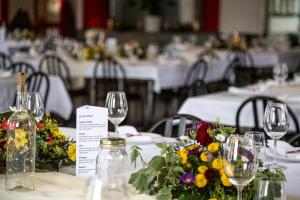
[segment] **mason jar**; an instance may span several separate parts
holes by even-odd
[[[98,199],[94,197],[98,195],[100,200],[107,200],[115,199],[122,200],[128,200],[126,184],[127,186],[127,180],[126,176],[129,170],[129,162],[127,154],[125,148],[125,139],[121,138],[104,138],[100,140],[100,146],[96,162],[96,177],[94,186],[95,186],[94,190],[94,194],[92,199]]]

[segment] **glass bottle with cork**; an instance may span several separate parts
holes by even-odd
[[[22,72],[18,74],[18,82],[16,107],[16,111],[12,114],[8,120],[7,127],[7,145],[6,168],[6,175],[5,184],[7,190],[26,191],[34,190],[35,163],[36,145],[36,123],[34,119],[26,109],[26,93],[25,88],[26,74]]]

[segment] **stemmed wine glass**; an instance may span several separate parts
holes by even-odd
[[[285,169],[285,167],[278,165],[277,160],[277,140],[281,138],[287,133],[289,125],[288,120],[287,108],[286,104],[280,103],[268,103],[264,114],[264,129],[269,137],[271,137],[274,141],[274,158],[272,166],[273,169]]]
[[[106,99],[105,107],[108,108],[108,117],[112,124],[113,122],[115,129],[115,133],[111,135],[108,136],[110,137],[117,137],[118,135],[118,131],[117,133],[118,126],[125,118],[128,110],[128,106],[127,102],[126,95],[124,92],[118,91],[110,91],[112,92],[108,92]]]
[[[286,63],[278,63],[280,64],[276,64],[273,69],[273,75],[275,80],[281,85],[285,82],[288,76],[288,68]]]
[[[237,191],[238,195],[237,199],[242,200],[242,193],[243,187],[250,183],[255,177],[255,174],[257,170],[258,161],[255,146],[252,138],[245,135],[238,135],[232,134],[227,138],[224,149],[223,160],[223,165],[224,171],[228,178],[231,183],[237,187]]]
[[[258,167],[264,167],[262,166],[264,159],[265,161],[266,151],[266,145],[265,136],[264,132],[256,131],[248,131],[244,134],[247,136],[253,139],[254,145],[255,149],[256,148],[259,164],[260,166]]]
[[[40,93],[37,92],[27,93],[27,99],[26,103],[27,105],[27,109],[32,115],[33,113],[34,119],[35,117],[36,122],[40,122],[42,119],[44,115],[44,111],[45,112],[43,100],[40,94]]]

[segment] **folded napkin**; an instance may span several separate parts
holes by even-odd
[[[138,135],[140,136],[135,136],[129,137],[125,140],[129,143],[148,143],[152,142],[152,137],[150,136],[146,136]]]
[[[300,158],[300,147],[294,147],[288,143],[284,141],[279,140],[278,142],[277,140],[277,154],[280,156],[294,158]],[[274,150],[274,140],[268,140],[267,143],[269,147],[273,150]]]
[[[245,88],[240,88],[231,86],[228,88],[228,92],[234,94],[244,95],[248,95],[261,94],[263,91],[261,89]]]
[[[0,70],[0,77],[3,78],[10,77],[12,74],[10,71],[4,70]]]
[[[135,127],[127,125],[123,125],[125,126],[119,126],[118,128],[118,132],[121,136],[126,138],[128,137],[140,135],[136,129]]]

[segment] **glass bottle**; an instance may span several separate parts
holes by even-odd
[[[6,169],[6,177],[5,184],[7,190],[14,190],[21,191],[34,190],[35,161],[36,145],[36,124],[34,119],[29,113],[26,109],[26,98],[25,85],[26,73],[18,73],[18,88],[16,106],[16,111],[12,114],[8,120],[7,129],[7,146]]]
[[[88,197],[85,199],[96,200],[94,199],[109,200],[113,199],[124,200],[128,200],[126,182],[126,175],[129,170],[129,163],[127,154],[125,148],[125,139],[121,138],[102,138],[100,141],[100,148],[97,156],[96,165],[96,177],[93,179],[88,191]]]

